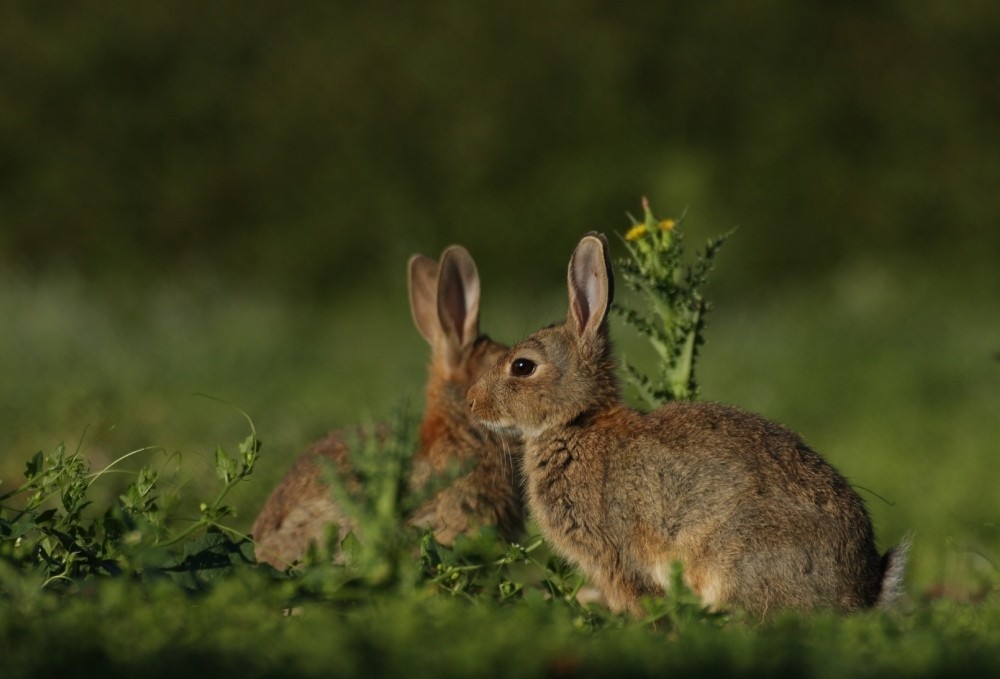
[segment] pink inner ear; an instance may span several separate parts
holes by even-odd
[[[476,339],[478,326],[479,279],[475,265],[465,249],[458,246],[451,246],[442,257],[439,274],[437,307],[440,325],[444,331],[446,340],[458,348],[464,347]]]
[[[596,271],[590,270],[585,277],[584,285],[586,290],[586,297],[587,303],[590,308],[588,311],[588,316],[597,305],[602,294],[602,287],[600,277]]]
[[[577,333],[582,335],[591,324],[595,322],[594,314],[603,311],[599,308],[605,303],[603,281],[597,267],[604,264],[603,250],[595,251],[593,247],[578,247],[572,262],[572,284],[573,290],[572,301],[573,311],[578,324]],[[602,319],[595,319],[598,323]]]
[[[467,310],[464,292],[460,285],[453,285],[447,287],[447,294],[443,296],[442,303],[444,313],[447,323],[451,324],[451,329],[458,340],[460,345],[464,343],[465,338],[463,337]]]
[[[587,308],[586,300],[581,296],[577,296],[573,302],[574,314],[577,320],[577,326],[576,330],[578,335],[582,335],[586,327],[589,316],[589,312]]]

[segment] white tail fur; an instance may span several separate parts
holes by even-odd
[[[883,569],[883,575],[881,583],[881,589],[876,604],[880,608],[891,608],[897,602],[903,591],[902,585],[905,566],[912,541],[911,536],[907,535],[896,546],[886,552],[882,559]]]

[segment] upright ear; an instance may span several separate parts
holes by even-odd
[[[424,255],[416,254],[409,259],[408,266],[408,274],[409,292],[411,312],[416,326],[421,335],[430,343],[434,343],[434,338],[440,334],[437,312],[437,295],[438,263]]]
[[[613,299],[613,275],[608,244],[604,235],[596,232],[590,232],[583,237],[572,254],[568,270],[568,282],[569,306],[567,322],[578,337],[593,337],[601,327],[607,316],[610,305]]]
[[[463,348],[475,341],[479,333],[479,324],[480,281],[477,268],[469,252],[463,246],[453,245],[445,250],[441,256],[437,290],[437,313],[441,328],[454,348]]]

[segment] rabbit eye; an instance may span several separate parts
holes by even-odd
[[[536,366],[535,362],[525,358],[517,358],[512,363],[510,369],[511,375],[517,377],[527,377],[534,373]]]

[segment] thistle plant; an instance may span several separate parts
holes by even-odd
[[[699,349],[703,345],[706,319],[710,306],[703,296],[702,289],[718,251],[729,234],[710,240],[693,264],[685,263],[681,226],[683,219],[658,219],[653,213],[647,200],[642,198],[643,217],[641,221],[629,215],[633,225],[622,238],[628,256],[618,261],[619,272],[627,287],[637,293],[642,302],[642,309],[637,309],[616,303],[611,309],[650,343],[658,358],[658,369],[653,376],[644,374],[628,361],[624,362],[626,380],[650,408],[672,400],[693,400],[699,394],[695,370]]]

